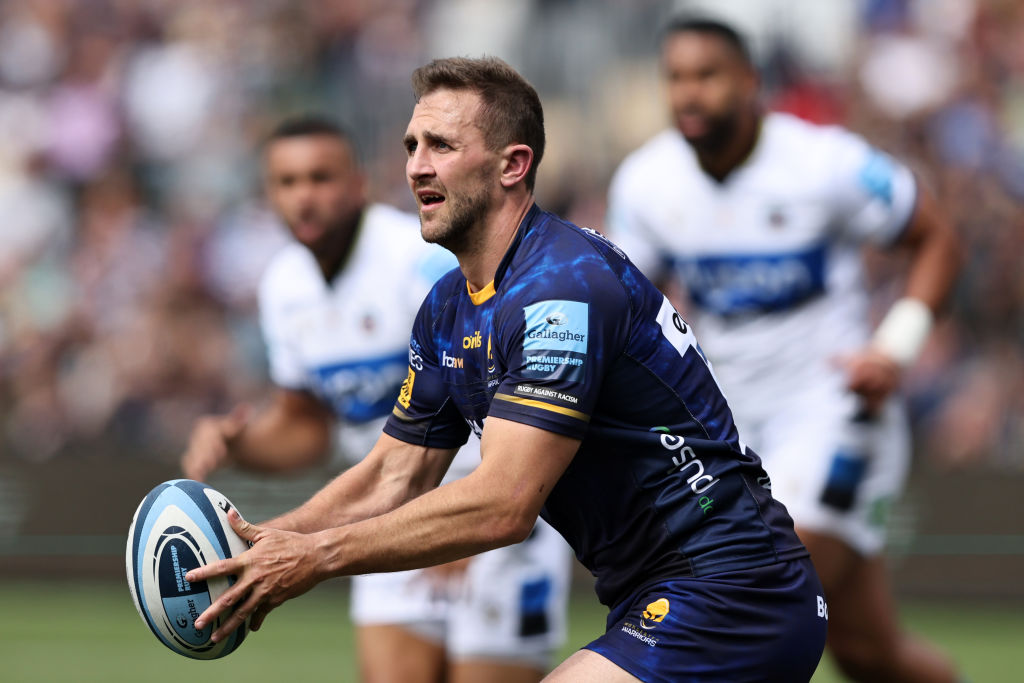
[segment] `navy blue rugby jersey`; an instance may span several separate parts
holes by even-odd
[[[785,508],[771,497],[766,474],[757,455],[741,444],[727,403],[689,326],[619,249],[594,231],[580,228],[532,206],[488,288],[472,294],[458,268],[440,279],[423,302],[412,331],[409,372],[384,432],[400,440],[435,447],[457,447],[466,441],[470,429],[479,434],[490,415],[581,439],[581,447],[545,503],[542,514],[570,543],[582,563],[595,575],[598,598],[611,607],[646,582],[676,576],[697,576],[758,566],[806,555]]]

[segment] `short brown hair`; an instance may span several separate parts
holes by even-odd
[[[478,94],[482,102],[478,123],[484,135],[485,142],[493,151],[512,143],[526,144],[533,152],[533,162],[525,178],[526,187],[532,191],[535,182],[536,172],[544,152],[545,140],[542,106],[537,92],[521,75],[505,62],[495,57],[436,59],[415,70],[412,76],[413,91],[417,101],[424,96],[439,89],[470,90]]]

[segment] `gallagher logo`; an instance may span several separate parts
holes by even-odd
[[[643,629],[650,630],[656,628],[658,624],[662,622],[670,610],[670,606],[669,601],[665,598],[661,598],[648,604],[643,613],[640,624]]]
[[[561,326],[567,324],[567,317],[564,313],[560,312],[555,312],[545,317],[545,321],[550,325],[557,326]]]

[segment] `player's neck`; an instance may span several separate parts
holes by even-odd
[[[487,218],[481,240],[462,253],[456,254],[471,291],[477,292],[483,289],[493,280],[498,267],[515,238],[522,221],[534,202],[533,193],[526,193],[503,204],[497,211]]]
[[[323,248],[316,251],[314,255],[325,281],[330,283],[333,279],[343,268],[351,252],[362,221],[364,212],[360,212],[350,225],[332,232],[332,238]]]
[[[739,117],[735,132],[723,146],[712,150],[706,149],[695,149],[700,164],[705,173],[721,184],[730,174],[747,161],[755,148],[759,137],[762,119],[762,113],[758,110],[752,110],[747,115]]]

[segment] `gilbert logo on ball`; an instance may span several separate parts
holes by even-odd
[[[195,620],[235,581],[232,576],[191,583],[184,578],[189,571],[217,560],[235,556],[248,549],[248,544],[232,530],[226,515],[233,506],[224,495],[204,484],[185,478],[162,483],[149,492],[136,510],[128,535],[126,555],[127,578],[133,602],[143,620],[162,643],[174,652],[196,659],[215,659],[229,654],[242,643],[248,630],[248,621],[219,643],[210,643],[210,636],[219,626],[225,614],[202,629],[195,629]]]

